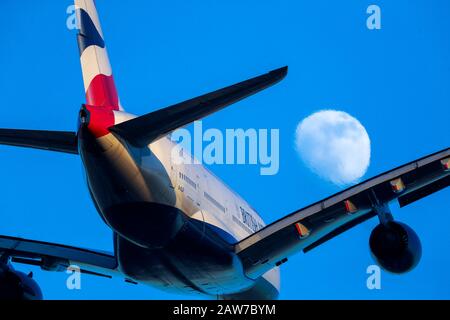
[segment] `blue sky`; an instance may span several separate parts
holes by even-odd
[[[366,178],[449,146],[450,76],[450,3],[446,1],[293,1],[143,1],[96,0],[121,101],[127,112],[142,114],[245,79],[284,65],[289,65],[289,75],[282,83],[204,120],[203,128],[280,128],[280,172],[274,176],[260,176],[256,166],[213,166],[212,170],[253,205],[268,222],[341,190],[312,173],[301,161],[294,148],[294,133],[298,122],[315,111],[331,108],[348,112],[364,125],[371,139],[372,157]],[[75,130],[76,115],[84,96],[75,32],[66,29],[66,8],[72,1],[23,1],[3,0],[0,5],[1,48],[0,53],[1,127],[62,130]],[[282,267],[282,299],[357,299],[450,298],[450,235],[449,188],[401,210],[393,206],[395,217],[413,227],[422,240],[423,259],[414,271],[400,277],[382,273],[382,290],[369,291],[366,287],[366,267],[373,263],[368,248],[368,237],[377,220],[370,220],[307,254],[298,254]],[[0,233],[105,250],[112,250],[111,233],[98,216],[89,198],[82,172],[80,160],[77,156],[1,146]],[[113,280],[83,276],[81,291],[68,291],[65,285],[67,274],[47,273],[31,267],[17,266],[20,271],[33,270],[47,299],[136,299],[197,298],[193,296],[171,295],[149,287],[126,284],[120,279]],[[373,2],[381,7],[382,30],[371,31],[366,28],[366,8]]]

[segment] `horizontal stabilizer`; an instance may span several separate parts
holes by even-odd
[[[238,101],[256,93],[282,80],[287,75],[287,67],[283,67],[272,71],[268,73],[233,85],[156,111],[127,121],[116,125],[109,128],[110,131],[124,139],[131,144],[137,147],[143,147],[177,129],[190,123],[200,119]]]
[[[60,244],[8,236],[4,235],[0,235],[0,258],[11,258],[11,262],[38,266],[47,271],[64,271],[70,266],[79,266],[82,273],[105,277],[109,278],[118,274],[117,267],[118,265],[116,256],[112,253],[105,252],[97,250],[87,249]]]
[[[0,144],[7,145],[25,147],[41,149],[61,152],[74,154],[78,154],[77,141],[76,132],[56,131],[32,130],[8,129],[0,129]]]

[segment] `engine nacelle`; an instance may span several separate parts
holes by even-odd
[[[40,288],[36,282],[32,279],[31,274],[27,275],[19,271],[14,270],[10,265],[0,264],[0,300],[42,300],[43,298],[42,292]]]
[[[380,224],[371,232],[369,243],[371,251],[374,258],[380,266],[387,271],[398,274],[407,272],[411,270],[419,263],[422,252],[421,243],[419,238],[412,228],[406,225],[406,224],[394,221],[390,221],[386,225]]]

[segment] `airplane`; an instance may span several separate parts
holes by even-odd
[[[173,161],[171,151],[176,144],[170,137],[171,132],[220,110],[281,81],[287,75],[287,66],[250,79],[141,116],[127,113],[120,104],[94,0],[74,0],[80,30],[77,35],[86,100],[79,111],[77,131],[61,131],[0,129],[0,144],[40,149],[79,155],[83,166],[89,192],[97,212],[113,233],[113,253],[3,235],[0,239],[0,299],[44,299],[41,290],[31,273],[27,275],[14,269],[13,264],[33,265],[48,271],[63,271],[73,265],[79,266],[82,273],[106,277],[120,277],[128,282],[148,285],[172,292],[200,294],[210,298],[227,299],[277,299],[280,289],[280,267],[291,256],[301,251],[306,253],[370,218],[377,217],[380,222],[371,233],[369,240],[370,250],[377,264],[387,271],[400,274],[413,269],[421,258],[422,247],[418,236],[408,225],[394,220],[389,204],[397,200],[402,208],[450,185],[450,147],[383,173],[287,215],[268,225],[246,201],[200,164],[180,164]]]

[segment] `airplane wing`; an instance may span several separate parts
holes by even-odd
[[[338,235],[366,220],[377,215],[374,210],[375,202],[387,204],[395,200],[403,207],[450,185],[450,148],[443,150],[399,167],[379,175],[349,188],[330,197],[294,212],[258,231],[236,244],[235,250],[243,262],[247,275],[252,278],[256,278],[270,269],[287,261],[287,257],[299,251],[307,252]]]
[[[0,258],[4,257],[11,258],[12,263],[18,263],[38,266],[47,271],[64,271],[70,266],[78,266],[83,273],[106,277],[110,278],[114,275],[119,274],[117,267],[118,265],[116,257],[111,253],[79,248],[71,246],[32,240],[0,235]]]

